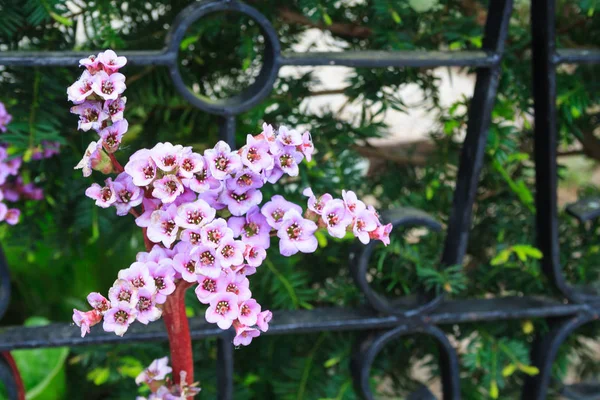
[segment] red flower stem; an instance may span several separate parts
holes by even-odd
[[[118,173],[120,173],[124,171],[124,169],[118,161],[114,155],[114,153],[110,153],[109,156],[110,159],[113,165],[113,166]]]
[[[25,396],[26,392],[20,373],[16,364],[10,352],[6,351],[1,353],[1,355],[5,360],[11,370],[16,386],[17,392],[17,400],[25,400]]]
[[[182,280],[176,284],[176,289],[172,294],[168,296],[163,309],[163,317],[168,335],[171,357],[172,375],[173,379],[176,384],[180,384],[180,372],[186,371],[186,383],[191,384],[194,380],[193,368],[192,347],[188,321],[185,308],[185,291],[192,285]]]

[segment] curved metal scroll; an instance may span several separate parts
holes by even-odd
[[[425,334],[435,339],[439,343],[440,357],[440,367],[442,379],[443,391],[443,399],[460,400],[460,387],[459,366],[458,358],[455,351],[443,331],[432,325],[422,325],[416,326],[402,325],[388,331],[375,335],[369,336],[361,342],[358,350],[355,354],[351,362],[351,369],[357,392],[366,400],[374,400],[375,398],[371,390],[369,382],[369,378],[373,362],[380,351],[390,342],[399,337],[416,333]]]
[[[367,280],[367,272],[370,259],[377,243],[371,241],[368,245],[364,246],[350,254],[350,262],[351,272],[355,282],[359,287],[372,307],[381,312],[386,314],[407,316],[408,317],[430,310],[434,307],[442,300],[441,295],[430,299],[426,295],[412,296],[408,296],[398,299],[392,301],[372,289]],[[402,208],[400,209],[392,210],[382,214],[382,218],[386,223],[391,222],[394,228],[405,227],[425,227],[435,231],[441,231],[441,225],[428,214],[420,210],[409,208]]]

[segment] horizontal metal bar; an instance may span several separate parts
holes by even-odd
[[[566,208],[567,213],[577,218],[581,222],[587,222],[595,219],[600,217],[600,198],[585,198],[587,199],[582,199],[574,203],[568,205]]]
[[[0,52],[0,65],[7,66],[40,66],[44,67],[61,66],[77,66],[80,59],[85,58],[92,54],[98,54],[98,51],[59,52],[41,51],[31,52],[8,51],[4,52]],[[159,51],[121,51],[118,55],[127,57],[129,63],[136,65],[170,65],[176,60],[176,54],[161,50]]]
[[[395,327],[402,325],[415,326],[425,323],[434,324],[446,324],[466,322],[565,316],[589,310],[590,305],[572,304],[565,304],[555,300],[529,297],[505,297],[507,298],[458,300],[445,302],[431,314],[423,317],[382,316],[369,309],[321,308],[310,310],[275,312],[273,321],[267,334],[291,334],[326,331],[340,331],[377,329]],[[92,329],[92,333],[83,338],[79,337],[79,329],[72,324],[62,323],[39,327],[5,327],[0,329],[0,351],[24,348],[91,345],[113,343],[127,343],[143,341],[167,341],[167,335],[162,323],[157,322],[149,325],[134,324],[123,337],[102,331],[100,325]],[[206,322],[203,317],[190,318],[190,331],[193,339],[222,336],[228,334],[214,325]]]
[[[558,49],[553,59],[555,64],[595,64],[600,63],[600,49]]]
[[[282,65],[307,66],[327,65],[332,66],[365,67],[422,67],[457,66],[484,67],[491,67],[497,64],[501,58],[496,54],[480,51],[395,51],[391,52],[377,51],[345,51],[343,52],[323,52],[289,53],[282,56],[278,62]]]

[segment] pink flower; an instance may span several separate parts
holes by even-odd
[[[180,237],[181,241],[189,243],[193,245],[197,245],[201,243],[201,230],[198,228],[194,229],[186,229],[182,231]]]
[[[220,184],[220,188],[199,193],[197,198],[205,201],[213,208],[217,210],[221,210],[227,207],[221,201],[221,193],[225,183],[219,180]]]
[[[188,282],[196,282],[198,277],[197,278],[198,270],[198,258],[197,254],[191,254],[191,251],[187,251],[176,254],[174,257],[171,264],[175,271],[180,272],[182,279]]]
[[[92,172],[92,168],[96,167],[100,162],[102,157],[101,150],[102,148],[101,141],[90,143],[85,151],[82,159],[73,169],[82,169],[84,177],[89,177]]]
[[[127,132],[128,128],[128,120],[120,120],[105,128],[101,130],[99,134],[102,139],[103,146],[105,150],[109,153],[113,153],[117,151],[121,143],[123,135]]]
[[[108,100],[104,102],[103,110],[104,114],[108,115],[112,122],[116,122],[122,120],[125,107],[127,99],[126,97],[119,97],[114,100]]]
[[[197,271],[202,275],[211,278],[218,278],[221,274],[221,265],[217,256],[217,249],[207,246],[203,244],[199,244],[198,246],[194,247],[190,254],[195,255],[198,261],[198,266]]]
[[[245,258],[249,266],[257,267],[261,265],[266,257],[266,252],[264,248],[256,246],[247,245],[244,254]]]
[[[238,301],[241,302],[247,300],[251,298],[252,294],[249,288],[249,280],[245,276],[238,274],[232,274],[230,273],[227,277],[227,283],[225,291],[237,295]]]
[[[117,199],[113,183],[111,178],[107,178],[105,181],[106,186],[102,187],[94,182],[85,192],[85,195],[90,198],[96,200],[95,203],[98,207],[107,208],[114,204],[117,200]]]
[[[232,326],[233,321],[238,318],[239,308],[237,303],[238,299],[236,295],[232,293],[218,293],[210,302],[210,304],[205,314],[206,320],[211,323],[215,323],[222,329],[227,329]]]
[[[168,366],[168,357],[164,357],[159,359],[155,359],[147,368],[136,377],[135,381],[138,386],[142,383],[146,383],[149,384],[155,381],[160,381],[164,380],[168,374],[172,372],[172,368]]]
[[[299,206],[286,200],[280,195],[274,195],[269,202],[265,203],[262,207],[261,212],[266,218],[267,222],[272,228],[276,229],[280,228],[283,220],[284,214],[289,210],[295,210],[298,214],[302,214],[302,208]]]
[[[209,167],[212,176],[219,180],[224,180],[229,175],[234,173],[241,168],[241,162],[240,157],[237,153],[233,152],[228,144],[222,141],[219,141],[214,148],[205,151],[204,156]]]
[[[8,125],[12,119],[12,117],[7,111],[3,103],[1,101],[0,104],[0,131],[2,132],[6,132],[6,125]]]
[[[238,275],[244,276],[248,276],[252,275],[256,273],[256,267],[251,266],[247,264],[243,264],[232,268],[232,271],[236,273]]]
[[[191,178],[186,178],[182,179],[183,184],[187,187],[193,191],[197,193],[202,193],[220,188],[222,184],[219,180],[215,179],[210,173],[208,168],[205,163],[198,172],[195,172]],[[184,174],[180,173],[182,176]]]
[[[114,307],[118,304],[122,302],[128,303],[130,307],[134,307],[138,300],[137,295],[137,289],[128,281],[124,279],[118,279],[109,290],[108,295],[111,302],[111,306]]]
[[[288,130],[285,126],[281,126],[278,131],[277,140],[278,141],[285,146],[298,146],[303,143],[303,139],[300,133],[295,130]]]
[[[102,64],[106,72],[111,73],[116,71],[125,65],[126,65],[127,61],[126,57],[122,56],[118,56],[114,51],[109,49],[105,51],[98,54],[97,61]]]
[[[184,188],[180,180],[174,175],[166,175],[162,178],[157,180],[153,183],[154,188],[151,194],[156,198],[160,199],[164,203],[172,203],[178,196],[184,192]]]
[[[149,239],[155,243],[162,242],[165,247],[170,247],[177,238],[178,228],[175,222],[175,218],[177,214],[177,205],[172,204],[165,209],[163,209],[154,211],[151,216],[151,222],[147,229],[147,235]]]
[[[277,154],[275,157],[275,164],[276,168],[278,167],[282,171],[290,176],[297,176],[299,172],[298,164],[302,161],[303,157],[302,153],[298,152],[295,147],[291,146],[285,146],[279,145]],[[271,182],[273,180],[268,180]]]
[[[260,330],[243,325],[237,325],[236,328],[236,335],[233,340],[234,346],[239,346],[241,345],[246,346],[250,344],[253,338],[260,336]]]
[[[71,113],[79,115],[78,128],[80,130],[87,131],[91,129],[98,131],[101,129],[103,122],[109,118],[108,114],[105,113],[102,107],[102,103],[98,101],[86,101],[78,105],[74,106],[70,109]]]
[[[117,210],[117,215],[123,216],[127,214],[131,208],[138,206],[142,203],[144,196],[143,190],[136,186],[133,182],[131,176],[126,173],[120,173],[113,184],[113,186],[116,196],[116,201],[115,205]]]
[[[355,214],[366,209],[366,205],[362,201],[358,200],[356,194],[352,191],[348,191],[342,190],[342,196],[345,204],[348,209],[352,215],[357,215]]]
[[[158,304],[163,304],[166,300],[167,296],[173,293],[175,289],[174,278],[174,271],[170,263],[165,264],[163,260],[160,260],[160,264],[156,262],[147,261],[148,270],[151,276],[154,280],[157,293],[154,301]],[[156,249],[161,247],[155,246]]]
[[[10,225],[16,225],[19,221],[20,216],[21,212],[20,210],[15,208],[10,208],[12,209],[8,209],[4,218],[5,221]]]
[[[178,167],[180,162],[183,157],[183,146],[179,145],[175,145],[175,146],[168,142],[163,143],[157,143],[151,151],[151,156],[154,161],[159,169],[163,171],[168,172],[172,171]]]
[[[261,306],[257,303],[255,299],[248,299],[239,305],[239,313],[238,320],[244,325],[250,326],[254,326],[257,322],[257,317],[261,310]]]
[[[194,153],[184,154],[184,155],[180,157],[178,175],[183,178],[188,179],[194,178],[194,175],[202,171],[205,167],[205,163],[204,159],[200,154]]]
[[[81,337],[83,337],[90,332],[90,327],[98,323],[102,318],[102,314],[96,310],[92,310],[87,312],[83,312],[75,309],[73,309],[73,320],[75,324],[81,328]]]
[[[150,150],[142,149],[134,153],[130,158],[124,169],[132,178],[135,185],[140,187],[148,185],[156,178],[156,165],[151,156]]]
[[[151,217],[154,211],[161,209],[162,203],[159,199],[156,199],[143,197],[142,202],[143,207],[144,211],[135,221],[136,225],[140,227],[146,227],[150,226],[151,222]]]
[[[265,310],[258,314],[257,318],[257,322],[256,324],[261,331],[263,332],[267,332],[269,327],[269,322],[271,321],[272,317],[272,312],[268,310]]]
[[[120,73],[114,73],[109,76],[105,71],[100,71],[94,75],[92,85],[91,84],[93,92],[105,100],[116,100],[120,94],[123,93],[126,88],[124,75]]]
[[[235,238],[241,236],[241,240],[245,243],[254,246],[258,246],[267,250],[270,246],[270,232],[271,228],[266,219],[261,213],[259,206],[254,206],[248,210],[245,216],[237,217],[230,217],[227,222],[229,227],[232,229]]]
[[[318,242],[314,234],[317,229],[317,225],[313,222],[303,218],[296,210],[292,209],[285,213],[280,227],[278,230],[277,235],[280,239],[279,245],[280,253],[285,256],[291,256],[299,251],[305,253],[312,253],[318,248]]]
[[[206,245],[214,248],[218,248],[223,241],[229,240],[233,238],[233,234],[232,230],[228,227],[226,222],[223,218],[219,218],[201,228],[201,239],[202,243]]]
[[[264,183],[262,175],[259,174],[248,169],[243,169],[238,171],[235,176],[227,179],[226,184],[227,189],[234,191],[238,193],[242,193],[247,191],[251,189],[256,189],[262,187]]]
[[[103,329],[107,332],[113,332],[119,336],[122,336],[127,330],[130,324],[135,320],[137,312],[136,309],[132,308],[128,302],[120,302],[108,311],[104,316]]]
[[[341,238],[345,236],[347,227],[352,223],[353,217],[347,209],[345,203],[340,199],[335,199],[329,201],[322,209],[322,214],[321,216],[327,227],[329,234],[334,237]]]
[[[99,293],[95,292],[91,292],[87,297],[88,303],[97,311],[102,314],[104,314],[110,308],[110,304],[108,300],[103,296]]]
[[[331,195],[327,193],[321,196],[317,199],[314,194],[311,188],[307,188],[303,190],[303,195],[309,197],[308,202],[308,209],[314,212],[319,215],[321,215],[323,208],[329,201],[333,199]]]
[[[245,246],[243,242],[235,240],[231,237],[221,241],[219,246],[216,251],[216,256],[220,264],[223,268],[227,268],[233,265],[239,265],[243,263]]]
[[[148,324],[150,322],[155,321],[161,317],[162,313],[161,309],[157,308],[156,304],[153,300],[153,292],[152,292],[146,288],[141,288],[138,292],[138,301],[136,306],[137,314],[137,320],[144,324]]]
[[[303,133],[302,139],[302,143],[300,146],[300,152],[305,156],[306,160],[310,162],[312,159],[312,155],[314,152],[314,145],[312,141],[311,134],[307,131]]]
[[[263,170],[269,170],[273,168],[274,162],[272,155],[269,152],[269,145],[267,141],[263,139],[256,139],[251,135],[247,135],[247,144],[242,148],[241,157],[242,163],[254,172],[259,173]]]
[[[213,298],[219,293],[224,293],[231,279],[225,274],[220,274],[219,278],[212,278],[207,276],[199,275],[197,276],[198,285],[195,290],[196,295],[198,299],[201,303],[206,304],[210,303]]]
[[[391,223],[390,223],[386,225],[382,225],[378,226],[374,231],[369,232],[369,237],[372,239],[379,240],[383,242],[385,246],[389,245],[390,243],[390,238],[389,236],[393,227]]]
[[[94,55],[90,55],[89,57],[79,60],[79,64],[80,66],[84,66],[86,67],[88,72],[92,73],[92,74],[96,72],[100,69],[99,65],[99,61],[97,57]]]
[[[132,286],[138,289],[146,288],[153,293],[156,289],[155,285],[154,280],[151,276],[148,268],[145,263],[139,262],[133,262],[129,268],[121,270],[118,274],[118,278],[130,282]]]
[[[200,199],[192,203],[187,203],[182,205],[177,208],[177,214],[175,218],[177,225],[183,228],[196,229],[201,227],[209,223],[215,218],[216,210],[203,200]]]
[[[251,189],[243,193],[238,193],[228,190],[223,191],[220,197],[220,201],[227,206],[232,215],[237,216],[243,215],[251,208],[261,203],[263,197],[261,192],[256,189]]]
[[[353,231],[354,235],[364,244],[369,243],[370,239],[369,232],[375,230],[377,226],[378,219],[375,213],[372,210],[364,209],[363,210],[356,212],[354,220]]]
[[[169,256],[166,249],[165,249],[159,245],[154,245],[150,251],[151,252],[139,252],[136,256],[136,261],[147,263],[151,262],[158,263],[164,258],[168,258]],[[147,265],[151,274],[152,274],[150,264]]]
[[[76,104],[80,104],[84,102],[88,96],[92,94],[93,90],[92,85],[94,77],[86,70],[82,74],[78,80],[70,86],[67,90],[68,100]]]

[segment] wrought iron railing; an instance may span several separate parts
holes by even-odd
[[[236,0],[210,0],[194,3],[180,13],[173,25],[163,51],[123,51],[132,65],[162,65],[169,69],[175,87],[191,104],[209,113],[221,116],[220,133],[222,139],[235,146],[236,115],[252,108],[270,93],[281,66],[339,66],[379,68],[392,67],[412,67],[431,68],[443,66],[476,67],[476,83],[469,109],[468,128],[461,154],[459,170],[441,263],[445,265],[462,264],[468,243],[472,212],[501,68],[501,64],[512,6],[512,0],[491,0],[489,8],[481,51],[397,51],[393,52],[361,51],[326,53],[282,53],[276,33],[268,20],[255,9]],[[543,253],[543,270],[565,299],[521,297],[463,300],[448,300],[441,296],[420,296],[391,300],[373,290],[366,279],[366,272],[373,244],[350,255],[349,269],[371,307],[367,309],[327,308],[276,313],[268,335],[277,335],[324,331],[373,331],[357,347],[351,365],[356,391],[367,400],[375,398],[369,386],[370,369],[376,355],[389,342],[397,337],[419,333],[428,335],[439,343],[443,399],[460,399],[459,364],[456,351],[438,325],[483,321],[535,318],[546,318],[553,329],[538,338],[532,347],[532,363],[540,369],[539,375],[528,378],[523,389],[523,399],[545,399],[551,379],[551,367],[560,345],[576,328],[598,318],[599,298],[567,284],[558,258],[557,175],[556,150],[557,142],[555,69],[558,64],[600,63],[600,51],[555,49],[554,0],[532,0],[532,51],[535,109],[535,147],[537,224],[538,244]],[[179,45],[189,25],[206,15],[218,12],[244,13],[259,25],[266,42],[263,67],[254,83],[235,98],[216,101],[199,97],[188,89],[184,83],[177,63]],[[168,340],[163,325],[133,326],[123,338],[98,330],[84,338],[68,323],[33,328],[11,327],[0,329],[0,351],[30,348]],[[192,339],[218,337],[218,395],[220,399],[232,399],[234,359],[230,332],[220,330],[199,317],[189,320]],[[0,65],[28,67],[73,66],[89,52],[0,52]],[[420,210],[404,209],[388,213],[387,218],[396,226],[421,226],[440,231],[442,226]],[[0,253],[0,317],[5,310],[10,298],[10,277],[5,258]],[[583,222],[599,215],[598,211],[583,200],[567,209]],[[0,378],[14,396],[16,391],[10,369],[5,363],[0,363]],[[429,392],[420,390],[417,398],[436,398]],[[577,387],[565,389],[564,394],[577,393]]]

